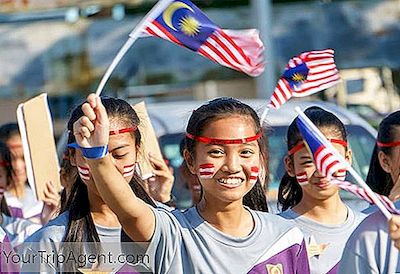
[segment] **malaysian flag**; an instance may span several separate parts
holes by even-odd
[[[389,219],[391,218],[390,212],[397,212],[392,202],[388,199],[373,192],[363,180],[329,142],[314,124],[310,121],[306,115],[297,108],[295,110],[300,114],[296,119],[296,123],[306,145],[311,152],[317,169],[322,175],[327,177],[331,182],[337,184],[338,187],[354,194],[370,203],[375,203],[385,216]],[[344,180],[346,176],[346,170],[349,171],[354,178],[362,187],[362,188],[352,184]]]
[[[292,97],[304,97],[328,88],[334,85],[340,81],[340,77],[334,61],[334,50],[330,49],[306,52],[305,52],[289,60],[284,72],[277,84],[277,85],[270,99],[268,106],[277,109]]]
[[[240,31],[224,30],[216,25],[198,8],[193,3],[188,0],[174,0],[153,19],[149,18],[145,25],[143,32],[150,35],[159,37],[187,48],[215,62],[225,66],[245,73],[251,76],[257,76],[264,71],[263,54],[264,48],[257,30],[246,30]]]
[[[304,120],[302,116],[298,116],[296,119],[296,123],[299,130],[307,146],[311,152],[317,169],[322,175],[328,177],[329,179],[336,173],[345,169],[341,161],[336,157],[335,152],[331,150],[329,145],[327,145],[328,141],[321,138],[316,134],[313,130]]]

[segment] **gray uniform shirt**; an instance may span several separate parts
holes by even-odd
[[[292,222],[302,230],[306,239],[311,272],[313,274],[337,273],[337,267],[342,255],[343,250],[347,240],[351,234],[365,216],[361,213],[353,210],[348,207],[348,216],[345,222],[338,225],[330,225],[322,224],[300,215],[290,209],[278,214],[282,217]]]
[[[183,212],[176,210],[170,212],[161,208],[153,209],[156,219],[155,231],[147,251],[150,258],[150,267],[154,273],[170,273],[177,274],[182,273],[186,274],[191,273],[233,273],[237,274],[246,273],[303,273],[309,273],[309,268],[303,235],[301,231],[282,218],[271,214],[249,210],[253,218],[255,226],[252,232],[247,237],[234,237],[221,232],[213,227],[200,216],[195,206]]]
[[[345,247],[339,268],[339,273],[348,273],[361,274],[368,273],[372,274],[383,273],[385,274],[400,273],[400,258],[398,249],[394,247],[394,245],[388,233],[388,224],[386,219],[382,213],[379,211],[368,216],[357,228],[350,237]],[[395,203],[396,208],[400,208],[400,201]]]
[[[66,231],[68,224],[68,217],[69,212],[67,211],[51,221],[28,238],[26,240],[18,252],[19,253],[27,258],[30,256],[29,263],[23,264],[22,268],[23,272],[40,272],[53,273],[63,269],[63,258],[55,258],[53,254],[60,254],[60,244],[65,236]],[[121,227],[110,228],[97,225],[94,225],[99,236],[103,248],[108,249],[116,246],[120,249],[113,252],[116,254],[121,253],[120,248]],[[75,257],[74,261],[78,261],[86,255],[90,253],[90,248],[85,243],[83,252],[74,252]],[[80,267],[84,268],[88,268],[92,266],[89,260],[85,260]],[[31,256],[36,256],[36,260],[34,262]],[[103,247],[104,243],[108,243],[109,246]],[[46,253],[39,253],[39,251],[46,251]],[[113,268],[110,265],[108,269]],[[45,257],[50,254],[52,256]],[[70,255],[67,253],[66,257]],[[82,256],[78,258],[79,255]]]

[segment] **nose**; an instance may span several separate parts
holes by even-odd
[[[15,170],[15,172],[19,174],[25,172],[26,165],[25,167],[25,161],[22,159],[14,159],[16,160],[12,161],[13,167]]]
[[[236,173],[240,172],[242,168],[239,156],[235,153],[229,153],[231,154],[227,154],[222,170],[229,173]]]

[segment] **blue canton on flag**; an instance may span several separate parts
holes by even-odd
[[[199,9],[192,3],[186,0],[181,0],[179,1],[175,1],[169,6],[166,9],[161,15],[156,18],[154,24],[158,23],[160,28],[163,28],[165,32],[168,32],[183,45],[195,51],[197,51],[218,27]]]

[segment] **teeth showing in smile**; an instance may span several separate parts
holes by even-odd
[[[225,185],[234,187],[237,186],[241,185],[244,180],[240,178],[222,178],[217,180],[220,184],[224,184]]]

